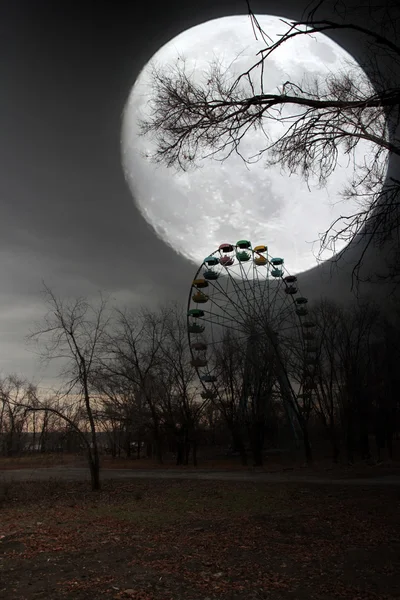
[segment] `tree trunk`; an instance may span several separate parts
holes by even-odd
[[[130,458],[131,456],[131,436],[127,431],[125,435],[124,446],[126,457],[126,458]]]
[[[6,456],[8,457],[12,457],[13,455],[13,449],[14,445],[13,440],[14,440],[13,431],[11,430],[7,436],[6,449]]]
[[[158,463],[163,465],[162,447],[161,442],[161,438],[159,426],[159,422],[156,414],[152,413],[153,423],[153,438],[155,445],[155,451]]]
[[[335,435],[332,441],[333,455],[333,461],[336,465],[337,464],[339,463],[340,451],[336,438],[336,436]]]
[[[331,423],[329,427],[329,431],[332,448],[333,454],[333,461],[336,465],[339,461],[340,451],[334,425]]]
[[[241,461],[243,466],[247,466],[248,462],[247,455],[244,444],[242,442],[240,445],[239,452],[240,450]]]
[[[190,442],[188,434],[188,431],[185,427],[184,440],[184,465],[188,465],[189,463],[190,449]]]
[[[100,490],[100,460],[97,445],[97,443],[93,449],[93,472],[91,468],[92,488],[94,490]]]
[[[264,436],[264,422],[255,422],[252,427],[252,436],[251,434],[252,442],[252,450],[253,456],[254,466],[263,466],[263,458]]]
[[[44,414],[42,428],[40,436],[40,449],[41,453],[46,453],[47,449],[47,439],[48,419],[48,414],[46,410]]]
[[[346,433],[346,447],[347,459],[349,464],[353,464],[354,462],[354,442],[353,421],[351,416],[348,420],[347,424]]]
[[[89,451],[90,455],[90,467],[92,483],[92,490],[100,490],[100,462],[97,439],[95,422],[93,416],[92,409],[90,403],[90,397],[87,387],[85,390],[85,400],[86,410],[90,426],[91,439],[91,443],[92,447]]]
[[[191,445],[190,441],[187,440],[185,444],[185,457],[184,464],[187,466],[189,463],[190,457]]]
[[[197,467],[198,463],[197,458],[197,441],[195,440],[193,440],[192,445],[192,446],[193,466]]]
[[[177,440],[176,451],[177,449],[176,465],[180,465],[183,464],[184,456],[184,454],[183,441],[180,439]]]
[[[389,460],[393,460],[393,431],[388,431],[387,438],[387,444]]]
[[[370,447],[369,443],[368,432],[367,432],[363,430],[360,433],[360,443],[361,459],[367,461],[371,459]]]
[[[255,467],[264,465],[263,464],[263,453],[261,448],[257,445],[254,449],[253,447],[253,464]]]
[[[157,439],[155,439],[156,451],[157,460],[160,465],[163,464],[163,460],[162,449],[161,441],[159,435],[157,435]]]
[[[111,455],[113,459],[115,459],[117,454],[117,451],[116,444],[115,440],[112,440],[111,443]]]
[[[91,479],[91,486],[93,491],[97,491],[101,489],[100,474],[100,467],[98,454],[93,454],[89,449],[88,453],[88,457]]]
[[[361,458],[363,460],[370,460],[371,456],[369,440],[368,421],[368,407],[369,406],[365,405],[366,400],[362,398],[359,398],[359,443]]]
[[[153,443],[151,442],[147,442],[146,447],[146,454],[148,458],[153,458]]]
[[[234,450],[239,452],[240,454],[242,465],[245,466],[248,464],[247,457],[247,455],[244,442],[242,436],[239,432],[235,431],[234,431],[232,435],[233,439],[233,446]]]
[[[34,411],[33,416],[33,430],[32,451],[35,452],[36,452],[36,414]]]
[[[307,428],[304,428],[302,434],[303,432],[303,442],[305,454],[306,463],[309,465],[313,462],[312,451],[310,442]]]

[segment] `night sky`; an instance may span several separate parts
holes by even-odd
[[[35,372],[35,357],[25,350],[24,336],[45,311],[40,293],[43,279],[60,296],[95,296],[101,289],[130,306],[186,298],[195,267],[157,238],[136,209],[123,175],[120,159],[120,130],[123,107],[139,71],[158,48],[183,30],[209,19],[246,12],[245,1],[204,0],[200,3],[176,2],[165,4],[158,14],[150,3],[113,3],[16,0],[1,3],[0,13],[1,79],[0,108],[1,196],[0,243],[0,356],[2,373],[17,372],[32,377]],[[315,269],[302,277],[301,291],[316,296],[323,293],[342,295],[350,289],[350,271],[349,267],[336,273],[332,280]],[[253,11],[299,18],[304,2],[254,2]],[[357,39],[353,36],[341,41],[348,51],[357,53]],[[361,12],[356,18],[367,19]]]

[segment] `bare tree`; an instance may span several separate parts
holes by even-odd
[[[164,391],[165,409],[167,416],[167,422],[170,423],[177,439],[177,464],[188,464],[190,452],[192,450],[193,465],[197,466],[197,429],[199,420],[204,404],[199,393],[200,386],[195,369],[191,363],[190,356],[186,317],[177,304],[161,310],[161,317],[166,325],[166,335],[161,346],[162,370],[163,374],[162,378],[165,382]]]
[[[46,285],[44,291],[49,310],[43,322],[27,339],[31,342],[37,342],[40,355],[43,361],[62,361],[61,375],[63,382],[63,386],[54,397],[46,402],[41,401],[38,395],[34,395],[30,402],[25,404],[27,411],[41,411],[55,414],[69,424],[79,435],[86,449],[91,477],[92,488],[96,490],[100,489],[100,464],[96,426],[94,415],[95,408],[91,382],[92,376],[98,367],[100,356],[104,349],[103,343],[109,322],[109,318],[106,313],[106,302],[102,297],[98,307],[94,308],[85,299],[80,298],[69,303],[58,299]],[[79,417],[77,421],[68,416],[64,406],[73,404]],[[86,426],[89,431],[89,440],[86,434]]]
[[[244,359],[245,355],[241,344],[229,330],[224,336],[220,344],[215,349],[215,356],[211,357],[215,364],[216,371],[218,374],[218,388],[217,392],[212,394],[211,399],[222,415],[231,433],[233,450],[240,453],[241,460],[243,465],[247,465],[245,404],[243,394],[244,370]]]
[[[24,410],[23,405],[30,393],[31,385],[24,379],[16,375],[10,375],[0,379],[0,444],[3,454],[10,457],[23,451],[23,435],[27,425],[27,416]]]
[[[365,303],[346,308],[332,302],[325,300],[314,307],[313,316],[317,329],[318,365],[315,378],[314,408],[325,428],[332,446],[334,461],[338,461],[342,443],[344,444],[348,462],[353,463],[356,449],[360,450],[361,459],[369,459],[371,454],[369,443],[372,409],[374,398],[371,392],[373,357],[371,351],[379,326],[379,311],[373,304]]]
[[[162,464],[162,447],[161,443],[162,423],[162,414],[159,404],[159,397],[163,390],[160,375],[162,346],[166,333],[166,326],[165,322],[160,314],[143,309],[134,313],[126,310],[117,311],[116,327],[108,339],[107,344],[109,359],[102,366],[102,371],[112,378],[121,378],[129,383],[137,401],[145,404],[150,415],[158,461]]]
[[[187,70],[183,58],[174,65],[162,65],[154,67],[151,78],[152,91],[149,116],[140,121],[141,134],[153,136],[157,147],[151,159],[182,169],[197,166],[202,159],[211,156],[222,161],[235,152],[247,163],[264,159],[267,166],[278,164],[289,173],[299,172],[306,180],[316,177],[323,186],[337,165],[339,152],[343,152],[354,165],[354,176],[349,188],[343,191],[344,198],[356,198],[359,202],[359,209],[336,220],[321,237],[321,252],[327,248],[334,249],[339,240],[349,242],[358,234],[365,243],[360,259],[352,273],[358,276],[366,250],[371,243],[385,244],[400,225],[399,209],[400,181],[393,177],[386,179],[388,161],[391,156],[400,156],[400,141],[396,132],[399,119],[400,89],[395,76],[400,64],[400,46],[382,31],[364,27],[348,21],[348,15],[339,15],[336,21],[317,18],[317,13],[323,2],[318,2],[301,21],[284,21],[288,30],[275,42],[270,40],[249,7],[254,30],[266,43],[249,69],[235,78],[217,62],[212,63],[203,82],[198,83]],[[365,65],[369,75],[360,67],[333,74],[323,80],[282,82],[278,90],[271,93],[264,78],[264,69],[268,59],[286,43],[298,37],[338,31],[347,30],[362,37],[366,44]],[[254,129],[264,133],[265,144],[255,156],[245,156],[242,142]],[[361,141],[369,143],[371,158],[357,162],[356,150]],[[278,137],[273,138],[267,126],[275,122],[286,125]],[[385,62],[385,73],[380,67]]]
[[[397,302],[392,313],[382,315],[380,320],[377,334],[371,342],[371,362],[369,376],[369,386],[373,399],[373,419],[375,426],[375,433],[378,450],[378,460],[382,459],[382,452],[386,447],[389,459],[393,459],[393,443],[394,437],[399,427],[399,417],[400,405],[398,392],[400,383],[400,375],[398,367],[400,356],[400,327],[399,322],[400,310]]]
[[[316,326],[315,343],[317,350],[317,368],[314,375],[313,404],[314,410],[323,424],[332,447],[333,459],[335,463],[339,461],[340,453],[340,419],[338,401],[342,383],[339,376],[337,346],[338,329],[342,314],[339,306],[325,299],[313,308],[312,315]]]
[[[97,402],[96,419],[100,426],[107,436],[109,444],[108,448],[113,458],[120,454],[121,447],[126,448],[126,443],[128,435],[127,431],[130,430],[129,415],[130,396],[126,382],[116,377],[112,377],[99,365],[96,371],[92,374],[91,383],[96,392]]]
[[[250,446],[255,467],[263,464],[263,454],[265,443],[266,432],[271,430],[272,421],[275,417],[275,404],[280,401],[285,405],[286,399],[286,390],[282,391],[282,365],[278,365],[279,360],[276,355],[275,349],[267,335],[258,332],[249,335],[245,342],[229,331],[215,348],[215,371],[218,375],[218,383],[216,392],[212,397],[212,401],[223,416],[231,432],[233,443],[233,448],[240,453],[243,464],[247,464],[247,456],[246,445]]]
[[[340,375],[343,385],[341,392],[342,405],[345,409],[347,450],[349,462],[353,462],[353,453],[356,436],[358,439],[358,444],[362,459],[370,459],[369,435],[370,395],[368,391],[368,376],[371,366],[371,358],[370,347],[378,316],[378,310],[370,304],[366,303],[344,311],[338,331],[337,345],[336,349],[340,363]]]

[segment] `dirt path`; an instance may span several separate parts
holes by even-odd
[[[108,469],[102,471],[101,476],[103,480],[110,479],[116,480],[149,479],[213,480],[222,481],[245,481],[275,483],[290,482],[313,484],[322,484],[384,486],[388,485],[400,486],[400,476],[396,475],[362,478],[333,478],[308,475],[299,475],[287,473],[244,472],[240,471],[234,472],[198,470],[146,470]],[[32,469],[0,470],[0,481],[40,481],[54,479],[73,481],[83,481],[89,479],[89,471],[85,468],[59,467]]]

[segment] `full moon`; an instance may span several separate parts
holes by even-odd
[[[283,257],[289,272],[298,273],[316,266],[319,247],[319,235],[328,229],[335,219],[359,210],[359,206],[342,200],[341,193],[352,178],[355,166],[344,153],[339,153],[338,164],[324,188],[311,179],[307,184],[300,175],[288,175],[277,166],[266,168],[263,160],[247,165],[235,153],[222,162],[210,158],[202,160],[200,168],[182,172],[156,164],[146,157],[154,152],[156,142],[147,136],[139,136],[139,120],[149,114],[148,102],[151,97],[151,73],[153,65],[169,67],[184,59],[188,74],[192,73],[196,81],[203,81],[210,64],[218,60],[234,77],[247,70],[257,59],[257,52],[266,45],[262,40],[256,40],[249,18],[245,16],[233,16],[209,21],[183,32],[161,48],[143,68],[133,87],[125,107],[121,138],[123,169],[133,197],[140,211],[157,235],[181,255],[198,264],[224,242],[235,244],[238,239],[249,239],[253,245],[266,244],[271,255]],[[311,36],[299,36],[281,46],[265,63],[265,93],[276,93],[279,86],[289,80],[299,84],[306,79],[324,80],[325,76],[360,67],[346,51],[326,36],[319,34]],[[258,19],[265,32],[275,41],[288,29],[277,16],[257,15]],[[263,132],[251,130],[243,140],[244,154],[255,156],[267,143]],[[358,142],[356,161],[362,163],[372,152],[369,142]],[[325,250],[319,258],[325,260],[332,256],[332,251]],[[346,244],[338,242],[334,251],[339,252]],[[280,123],[270,125],[279,129]]]

